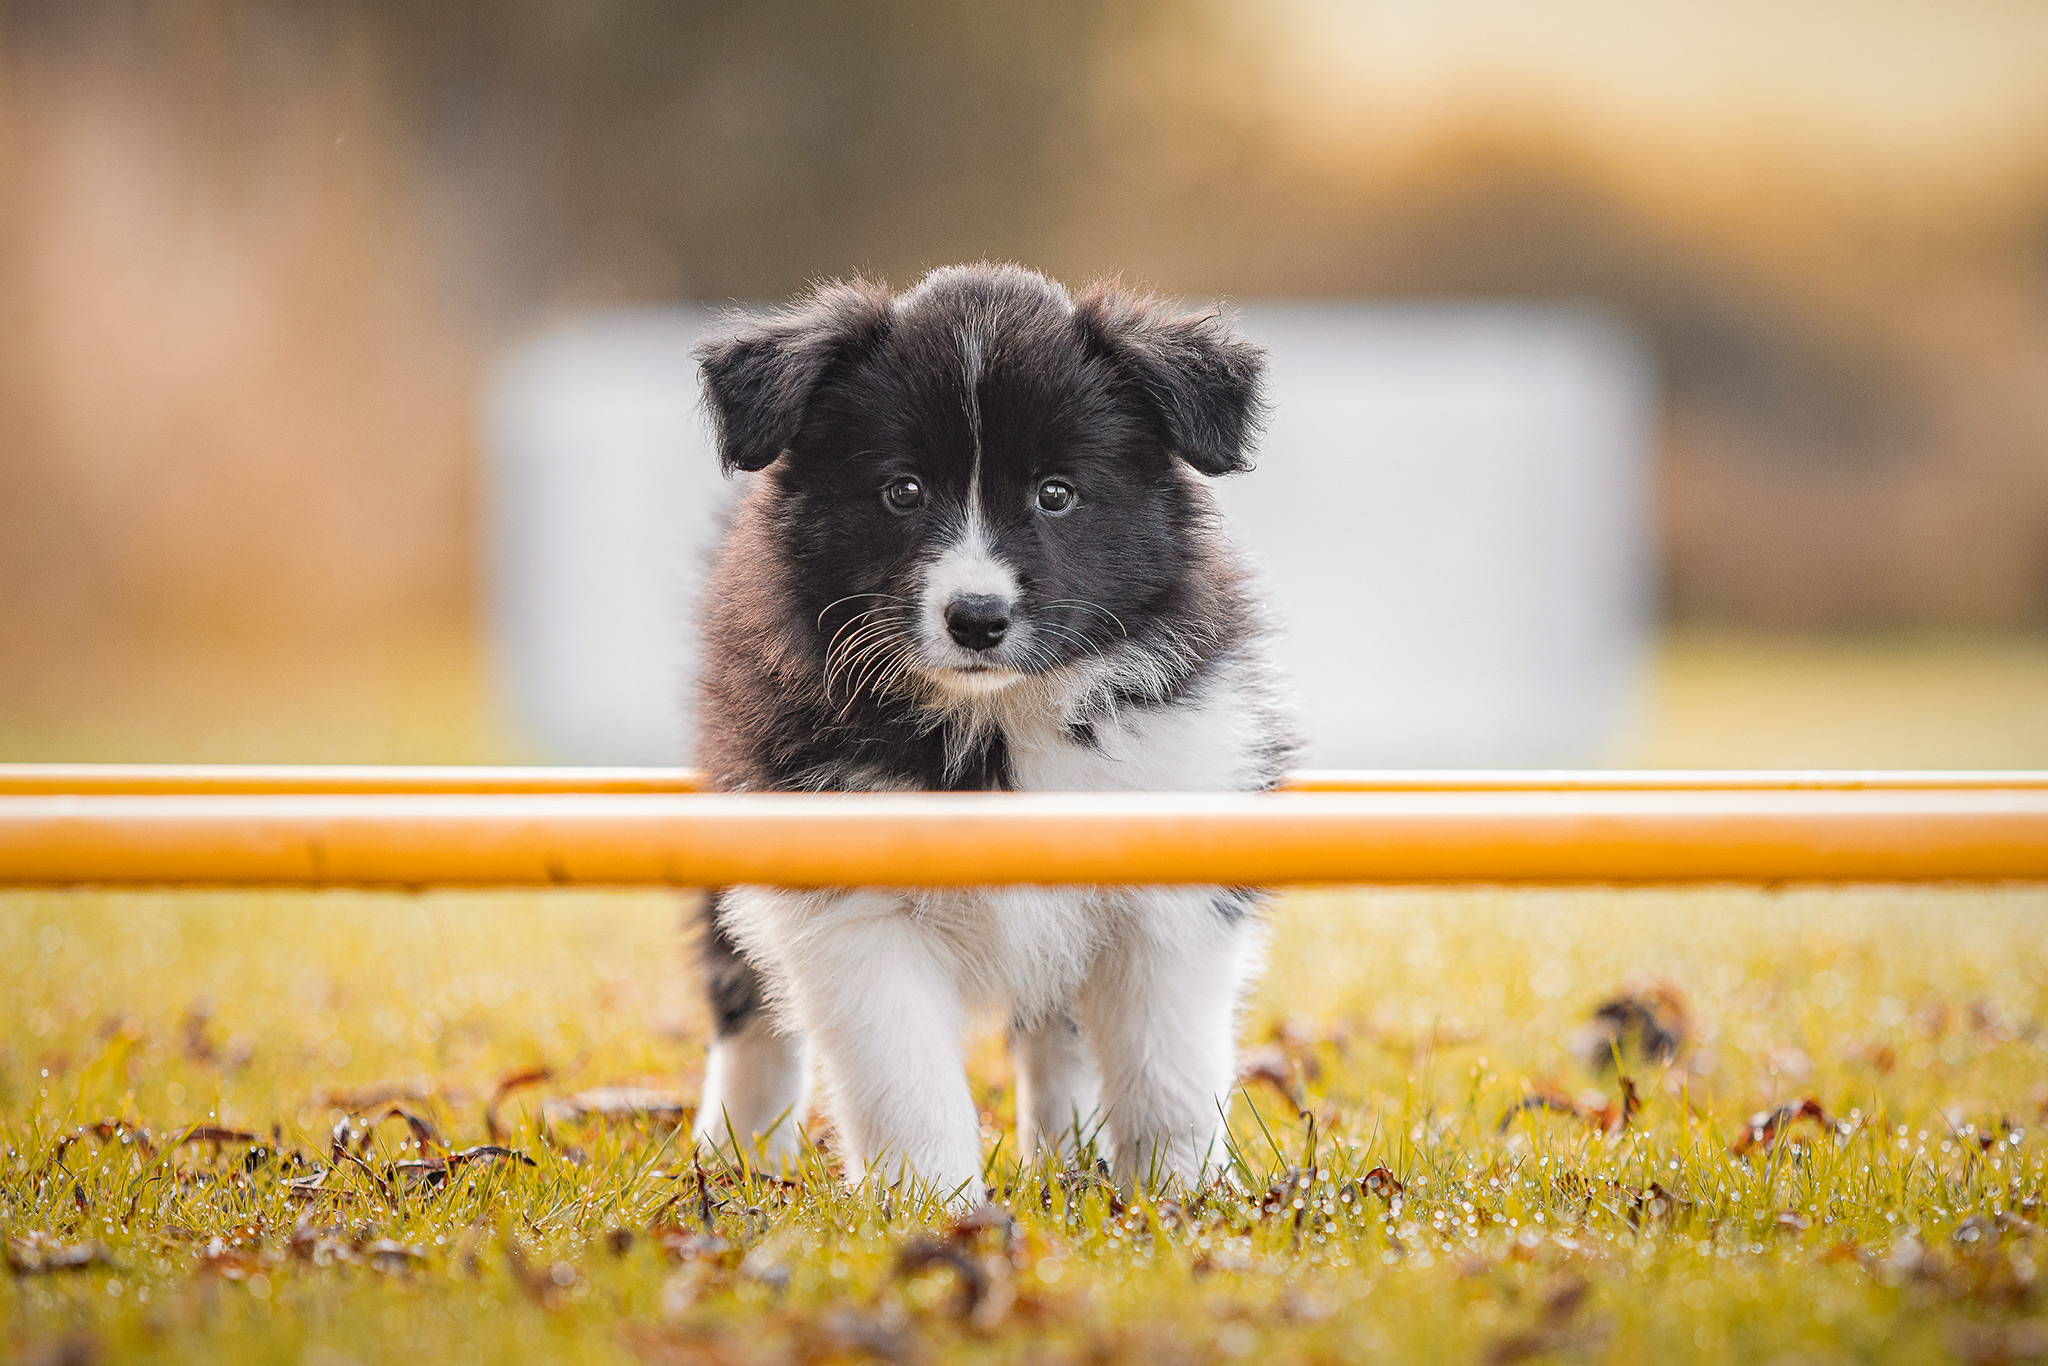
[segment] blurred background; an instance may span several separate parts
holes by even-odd
[[[0,758],[451,761],[564,756],[518,700],[518,654],[489,644],[506,611],[504,392],[535,345],[623,308],[780,299],[814,278],[862,270],[905,285],[927,266],[980,257],[1019,260],[1071,281],[1108,273],[1195,301],[1227,296],[1299,338],[1304,306],[1358,305],[1361,324],[1475,308],[1606,336],[1641,420],[1642,550],[1606,562],[1616,621],[1651,625],[1637,679],[1599,703],[1608,725],[1580,760],[1653,764],[2048,765],[2048,8],[2015,0],[1728,0],[1380,3],[1286,0],[655,4],[634,0],[0,2]],[[1504,743],[1420,757],[1478,763],[1540,753]],[[1261,475],[1288,467],[1279,427]]]

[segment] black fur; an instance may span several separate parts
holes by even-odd
[[[723,1038],[739,1032],[764,1004],[762,983],[757,973],[745,960],[720,923],[719,912],[720,893],[714,890],[706,894],[703,907],[704,931],[700,944],[708,998],[717,1035]]]

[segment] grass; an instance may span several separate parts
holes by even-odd
[[[715,1161],[699,1175],[662,1115],[570,1116],[563,1100],[621,1084],[694,1095],[703,1032],[678,926],[684,899],[658,894],[0,894],[0,1216],[14,1273],[0,1281],[4,1351],[19,1359],[310,1363],[535,1360],[677,1363],[940,1359],[1059,1361],[2019,1361],[2048,1354],[2043,1218],[2048,889],[1300,893],[1275,908],[1272,967],[1246,1015],[1248,1085],[1232,1110],[1238,1184],[1125,1204],[1086,1175],[1018,1167],[1009,1133],[1008,1069],[992,1029],[969,1050],[992,1164],[1014,1222],[962,1228],[913,1193],[844,1190],[822,1147],[788,1185]],[[432,1128],[422,1150],[399,1119],[376,1126],[358,1160],[330,1155],[336,1122],[384,1113],[392,1098]],[[447,1169],[397,1167],[487,1142],[494,1103],[499,1143],[534,1162],[484,1155]],[[1677,1035],[1668,1057],[1634,1027],[1604,1050],[1595,1009],[1619,1001],[1613,1017]],[[256,1136],[169,1145],[197,1124]],[[105,1118],[108,1136],[62,1139]]]
[[[704,1033],[677,898],[664,895],[0,894],[0,1227],[12,1273],[0,1279],[0,1358],[51,1363],[135,1358],[190,1363],[564,1360],[672,1363],[972,1359],[1049,1361],[2017,1361],[2048,1357],[2048,1240],[2037,1230],[2048,1149],[2048,888],[1999,890],[1312,893],[1279,902],[1271,969],[1246,1014],[1248,1085],[1233,1107],[1237,1187],[1124,1207],[1087,1177],[1017,1167],[1000,1039],[984,1029],[970,1051],[992,1165],[1015,1225],[975,1231],[906,1195],[841,1189],[824,1150],[791,1187],[710,1163],[703,1188],[664,1115],[571,1116],[562,1102],[613,1085],[694,1099]],[[1631,762],[1683,765],[2048,766],[2048,647],[2039,640],[1804,642],[1690,636],[1667,646]],[[0,706],[0,757],[36,759],[487,761],[517,756],[491,721],[473,641],[415,642],[330,660],[244,659],[198,645],[139,668],[88,668]],[[1603,1058],[1594,1012],[1615,1001],[1683,1034],[1668,1059],[1630,1032]],[[356,1160],[331,1154],[336,1123],[383,1115],[393,1101],[432,1127],[423,1151],[400,1119],[377,1124]],[[526,1156],[406,1168],[487,1142],[494,1101],[499,1145]],[[255,1137],[183,1143],[198,1125]],[[1785,1115],[1762,1142],[1751,1117]],[[65,1137],[109,1118],[108,1137]]]

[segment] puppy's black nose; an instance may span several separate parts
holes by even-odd
[[[944,609],[944,619],[951,638],[964,648],[979,651],[994,648],[1003,638],[1010,624],[1009,605],[1003,598],[991,595],[962,595],[951,600]]]

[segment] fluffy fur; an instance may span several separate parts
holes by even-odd
[[[736,321],[697,352],[725,467],[756,473],[733,510],[704,603],[699,752],[712,780],[724,790],[1263,790],[1277,783],[1293,744],[1245,564],[1223,529],[1203,478],[1249,468],[1264,358],[1215,312],[1184,317],[1113,286],[1080,295],[1015,266],[937,270],[900,297],[871,282],[826,284],[783,312]],[[709,897],[705,958],[717,1028],[696,1135],[703,1144],[762,1141],[771,1157],[794,1146],[814,1057],[853,1179],[911,1173],[963,1202],[982,1198],[980,1131],[962,1067],[960,1036],[969,1011],[991,1005],[1009,1012],[1025,1146],[1070,1154],[1076,1134],[1105,1130],[1119,1179],[1198,1178],[1211,1166],[1234,1071],[1234,1009],[1256,968],[1261,934],[1255,894],[1230,888],[1034,888],[808,891],[736,886]]]

